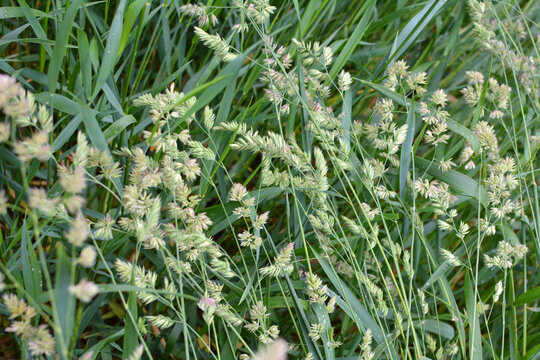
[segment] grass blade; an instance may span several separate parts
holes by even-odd
[[[57,88],[57,82],[60,70],[64,62],[65,53],[72,26],[80,6],[80,0],[74,0],[69,6],[58,30],[58,34],[55,42],[54,49],[51,60],[49,63],[48,74],[48,85],[49,91],[54,93]]]

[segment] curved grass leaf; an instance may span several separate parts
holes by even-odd
[[[438,180],[448,184],[454,189],[459,191],[465,195],[475,199],[479,199],[483,206],[487,206],[487,194],[484,188],[480,186],[476,181],[466,175],[453,170],[443,172],[438,169],[436,164],[420,157],[415,157],[415,165],[420,169],[428,173]]]
[[[112,123],[107,129],[102,132],[107,142],[110,142],[117,136],[125,129],[130,125],[136,122],[136,119],[131,115],[125,115],[120,118]]]

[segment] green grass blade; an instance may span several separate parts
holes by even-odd
[[[74,0],[69,6],[58,30],[58,34],[55,43],[52,57],[49,63],[48,74],[48,87],[50,92],[55,92],[57,88],[57,82],[61,67],[63,66],[66,49],[72,26],[80,6],[80,0]]]
[[[399,189],[400,198],[403,199],[405,198],[405,192],[406,186],[407,176],[409,172],[412,158],[414,156],[413,149],[413,141],[415,132],[416,120],[415,111],[415,107],[413,103],[409,109],[408,107],[407,126],[407,131],[405,140],[402,145],[400,158]]]
[[[529,290],[526,292],[518,296],[514,301],[512,305],[518,307],[516,306],[521,306],[528,303],[535,301],[540,298],[540,286]]]
[[[101,63],[100,68],[91,98],[92,101],[102,89],[102,87],[107,79],[113,72],[116,64],[119,58],[118,53],[120,49],[121,40],[124,17],[124,11],[126,0],[121,0],[119,3],[110,28],[104,55]]]
[[[131,115],[125,115],[120,118],[112,123],[107,129],[102,132],[105,138],[109,143],[124,130],[130,125],[136,122],[136,119]]]
[[[467,314],[469,325],[469,357],[473,360],[479,360],[483,358],[482,351],[482,344],[480,326],[480,315],[477,310],[477,302],[468,271],[465,276],[465,294]]]
[[[373,13],[375,9],[376,1],[372,0],[365,2],[360,11],[363,12],[362,18],[355,28],[354,32],[352,34],[347,41],[344,47],[341,51],[338,57],[335,61],[330,71],[330,78],[334,79],[337,75],[343,68],[348,59],[350,58],[356,47],[363,37],[366,31],[370,21]]]
[[[425,171],[437,179],[448,184],[453,188],[474,199],[480,199],[480,201],[485,207],[487,204],[487,194],[484,188],[479,185],[476,181],[468,176],[453,170],[443,172],[437,168],[438,164],[436,164],[420,157],[415,157],[415,164],[420,170]]]

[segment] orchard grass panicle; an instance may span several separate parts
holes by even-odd
[[[537,348],[540,229],[538,154],[540,150],[539,84],[540,11],[533,1],[395,2],[233,0],[217,2],[100,2],[84,7],[80,1],[11,4],[2,8],[0,80],[0,339],[4,357],[46,359],[241,359],[245,360],[324,359],[533,359]]]

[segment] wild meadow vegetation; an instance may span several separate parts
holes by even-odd
[[[177,0],[54,1],[2,0],[0,10],[0,359],[234,359],[251,360],[314,359],[540,359],[540,210],[539,199],[540,99],[540,2],[509,0],[348,1],[340,0],[221,0],[187,3]]]

